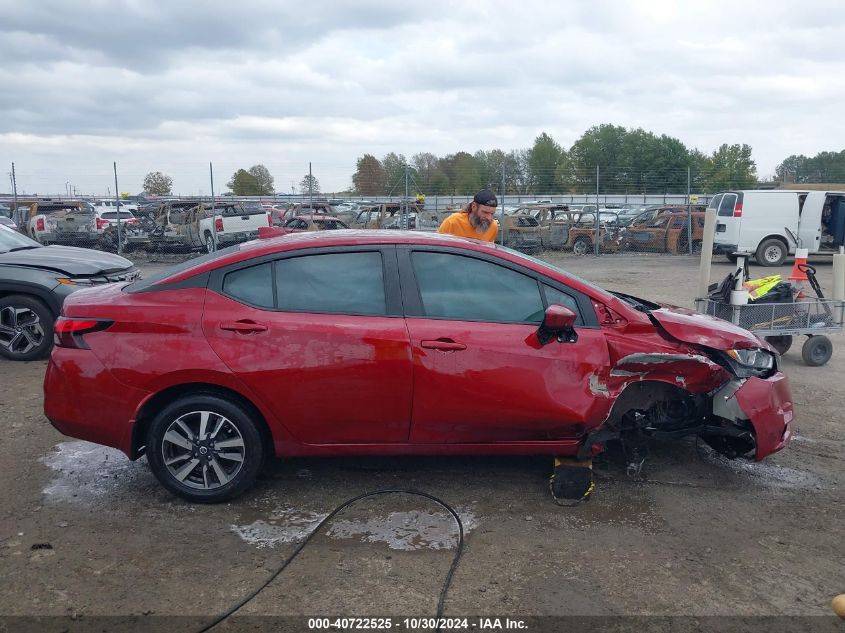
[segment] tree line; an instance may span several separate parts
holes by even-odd
[[[443,157],[428,153],[414,154],[409,161],[401,154],[389,153],[380,160],[370,153],[358,158],[355,172],[352,177],[352,193],[363,196],[404,194],[406,177],[413,191],[431,195],[469,195],[485,187],[512,194],[594,193],[607,193],[649,194],[686,192],[688,184],[693,193],[705,193],[732,188],[753,187],[757,182],[756,166],[751,156],[751,147],[746,144],[722,145],[710,155],[686,147],[680,140],[639,129],[604,124],[588,129],[568,150],[545,132],[541,133],[530,148],[505,152],[499,149],[471,153],[463,151]]]
[[[470,195],[486,186],[500,193],[541,195],[575,193],[628,194],[654,194],[687,192],[708,194],[728,189],[752,188],[757,185],[757,170],[748,144],[723,144],[709,155],[689,147],[674,137],[603,123],[589,129],[567,149],[546,132],[539,134],[529,148],[507,151],[500,149],[456,152],[442,157],[428,152],[414,154],[409,161],[404,155],[391,152],[380,158],[368,153],[358,158],[350,187],[345,193],[361,196],[402,196],[408,186],[409,193],[431,195]],[[793,155],[783,160],[776,169],[778,180],[798,183],[845,182],[845,153],[839,152],[822,152],[811,158]],[[228,193],[235,195],[274,195],[274,178],[264,165],[258,164],[246,169],[238,169],[227,182]],[[172,192],[172,179],[161,172],[150,172],[144,180],[144,192],[166,196]],[[299,194],[321,193],[317,176],[306,174],[299,183]]]

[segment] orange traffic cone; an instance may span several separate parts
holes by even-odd
[[[803,282],[809,281],[805,271],[801,267],[807,265],[808,249],[804,248],[797,248],[795,254],[795,259],[792,272],[788,280],[792,281]]]

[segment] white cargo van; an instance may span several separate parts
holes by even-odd
[[[712,197],[707,207],[717,209],[717,221],[714,242],[714,253],[723,254],[734,260],[733,253],[739,252],[752,254],[761,266],[779,266],[799,247],[807,248],[810,254],[834,253],[845,239],[845,192],[785,190],[743,190],[720,193]]]

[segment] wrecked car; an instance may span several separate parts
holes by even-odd
[[[792,436],[793,404],[778,354],[764,340],[727,322],[602,289],[549,264],[501,246],[434,233],[398,231],[320,231],[260,239],[188,261],[137,282],[81,290],[67,297],[55,327],[58,334],[44,380],[44,414],[65,435],[117,448],[134,460],[144,454],[156,478],[170,491],[196,502],[216,502],[237,496],[251,486],[268,456],[527,454],[586,458],[601,452],[611,440],[631,447],[631,463],[643,459],[642,439],[698,437],[729,457],[745,456],[759,460],[785,447]]]
[[[45,199],[32,202],[29,206],[25,226],[27,235],[43,245],[57,244],[61,245],[92,246],[99,246],[103,239],[104,226],[99,222],[93,205],[84,201],[66,201]]]
[[[542,231],[539,221],[527,213],[518,209],[511,213],[496,212],[496,216],[499,226],[496,243],[528,253],[534,253],[542,251]]]
[[[199,200],[171,200],[165,202],[157,209],[151,226],[141,221],[140,231],[147,230],[148,248],[155,250],[193,250],[204,249],[208,252],[227,246],[257,238],[259,227],[272,226],[272,219],[269,213],[258,205],[248,208],[238,202],[232,201],[215,202]]]
[[[557,247],[570,250],[577,255],[584,255],[593,253],[596,240],[596,216],[594,212],[571,211],[556,214],[555,243],[563,245]],[[624,246],[623,232],[617,223],[617,214],[610,212],[599,212],[599,220],[598,239],[600,253],[615,253],[621,251]]]
[[[689,222],[692,226],[692,253],[701,253],[704,230],[705,213],[701,212],[684,213],[672,212],[659,214],[655,219],[645,224],[630,225],[625,231],[624,235],[626,248],[632,250],[654,252],[662,252],[676,255],[690,253],[689,232]]]
[[[406,208],[409,220],[412,215],[416,217],[423,213],[423,208],[421,204],[413,203],[390,202],[361,208],[354,221],[350,223],[351,228],[368,229],[398,228],[401,220],[403,208]]]
[[[347,229],[350,228],[336,217],[319,214],[317,215],[302,215],[288,220],[275,234],[284,234],[289,233]]]

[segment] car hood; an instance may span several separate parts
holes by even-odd
[[[91,249],[54,245],[50,246],[0,254],[0,264],[55,270],[70,275],[90,275],[114,272],[132,267],[132,262],[118,255]]]
[[[688,309],[676,306],[661,304],[662,308],[648,312],[653,320],[672,337],[682,342],[704,346],[714,349],[721,350],[751,348],[761,348],[773,351],[769,344],[749,331],[718,318],[700,314]]]

